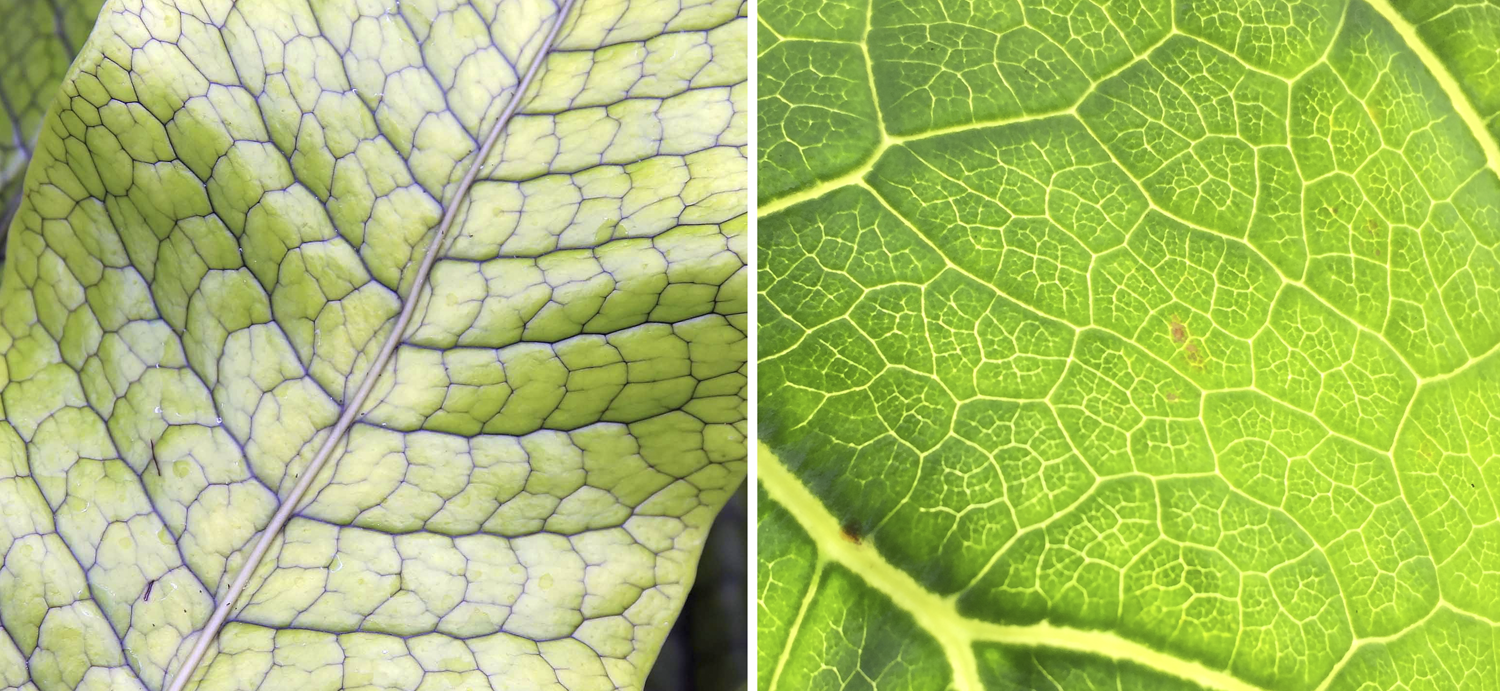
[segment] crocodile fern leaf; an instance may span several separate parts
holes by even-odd
[[[9,236],[0,296],[0,626],[0,687],[34,689],[638,689],[691,584],[705,529],[745,473],[745,19],[742,3],[585,0],[278,2],[111,0],[61,82],[37,137]]]

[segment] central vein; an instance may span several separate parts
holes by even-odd
[[[346,400],[336,423],[293,489],[282,501],[272,519],[260,533],[257,542],[201,633],[189,655],[169,686],[167,691],[182,691],[189,681],[225,622],[256,568],[323,467],[333,455],[333,449],[343,438],[359,413],[400,342],[413,316],[422,290],[463,200],[504,129],[519,108],[521,101],[552,48],[576,0],[563,0],[558,9],[556,17],[540,49],[513,92],[513,96],[492,127],[454,193],[429,244],[401,310],[380,350],[353,396]]]

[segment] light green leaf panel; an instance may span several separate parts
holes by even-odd
[[[176,3],[165,0],[112,0],[61,86],[37,141],[0,286],[0,626],[0,687],[34,689],[639,689],[692,584],[706,529],[745,475],[747,448],[747,16],[742,3],[632,0],[352,3]]]
[[[1500,476],[1496,470],[1500,332],[1500,143],[1495,90],[1500,18],[1488,4],[1330,0],[1326,2],[869,2],[763,3],[762,84],[799,80],[802,107],[826,106],[846,116],[836,137],[761,140],[759,247],[760,634],[761,690],[829,688],[1350,690],[1493,689],[1500,638]],[[778,48],[793,40],[848,58],[834,70],[790,69]],[[865,635],[872,602],[887,609],[903,648]],[[760,110],[761,133],[796,127],[788,108]],[[819,657],[830,681],[798,676],[799,659]],[[938,668],[914,683],[888,670]],[[827,616],[827,598],[843,598],[842,619]],[[790,150],[821,167],[783,165]]]

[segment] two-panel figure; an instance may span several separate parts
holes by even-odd
[[[1495,0],[0,0],[0,691],[1500,691],[1500,4]]]

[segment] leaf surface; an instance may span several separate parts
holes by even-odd
[[[1261,3],[1031,0],[999,5],[877,1],[763,4],[760,19],[759,421],[761,484],[760,689],[845,688],[852,677],[875,689],[1490,689],[1500,677],[1499,481],[1494,463],[1500,335],[1500,176],[1491,75],[1500,40],[1487,5],[1341,0]]]
[[[502,0],[488,3],[212,3],[111,1],[63,84],[39,138],[11,235],[0,306],[0,507],[0,687],[41,689],[228,689],[639,688],[691,584],[705,530],[745,473],[745,16],[740,2]]]
[[[89,32],[104,0],[47,0],[39,2],[10,0],[0,5],[0,13],[7,19],[0,33],[3,43],[0,47],[0,236],[7,229],[18,205],[23,178],[45,115],[64,74]]]

